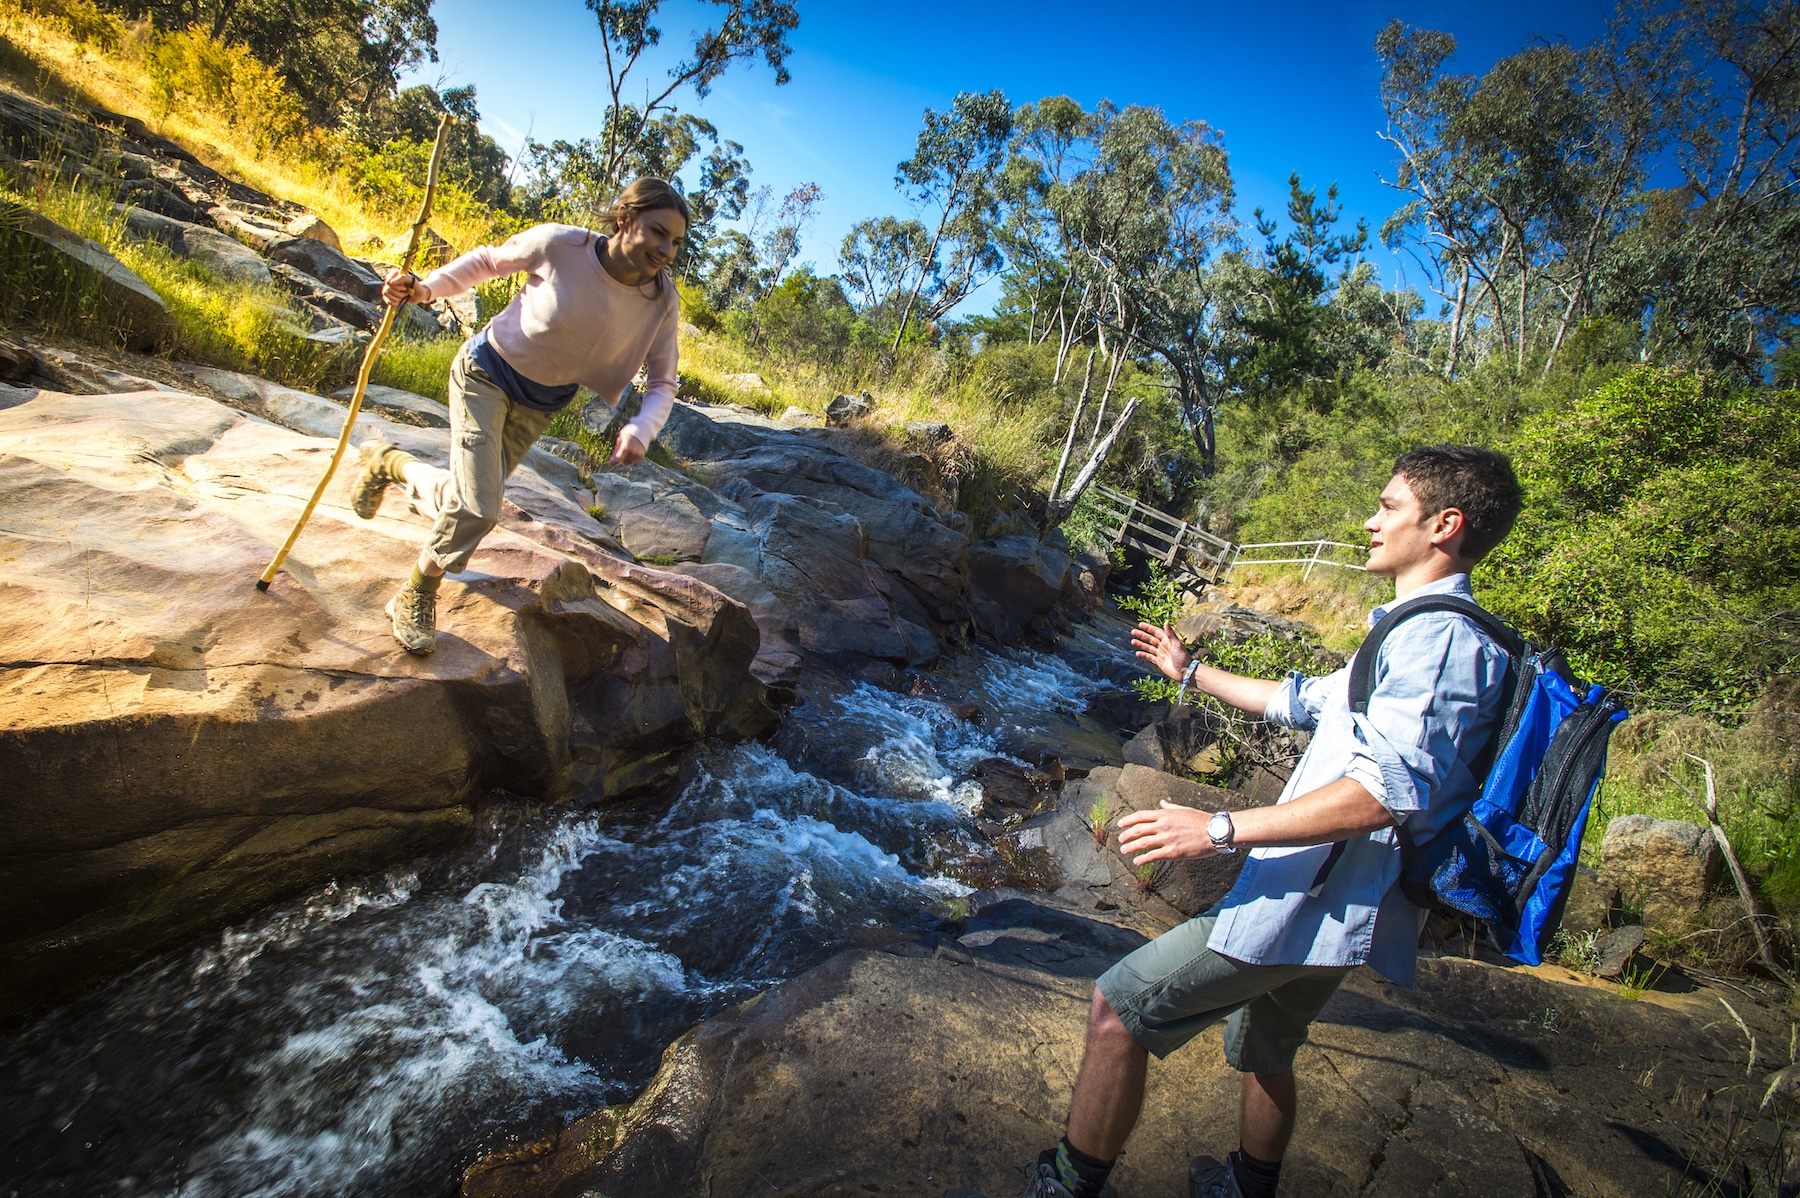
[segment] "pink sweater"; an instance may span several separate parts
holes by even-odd
[[[544,385],[586,384],[605,402],[615,405],[642,365],[646,367],[647,385],[640,412],[624,428],[646,447],[665,424],[677,389],[679,299],[668,278],[633,288],[611,277],[597,259],[599,234],[582,227],[546,223],[522,231],[496,247],[481,246],[428,274],[422,281],[434,299],[463,293],[486,281],[523,271],[529,274],[523,288],[487,326],[488,341],[517,373]]]

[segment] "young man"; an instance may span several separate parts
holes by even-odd
[[[1190,1166],[1190,1192],[1197,1198],[1272,1198],[1296,1113],[1293,1061],[1311,1023],[1349,970],[1365,962],[1398,984],[1411,985],[1424,913],[1401,896],[1399,828],[1420,844],[1465,812],[1480,790],[1472,768],[1492,737],[1503,708],[1508,655],[1471,621],[1457,613],[1428,611],[1399,624],[1381,648],[1367,715],[1353,714],[1348,705],[1348,668],[1322,678],[1251,679],[1215,669],[1193,659],[1171,628],[1140,624],[1132,636],[1138,656],[1197,690],[1280,724],[1316,731],[1276,807],[1216,815],[1163,802],[1161,810],[1130,813],[1120,821],[1122,850],[1138,863],[1248,851],[1239,880],[1222,903],[1128,955],[1098,980],[1064,1139],[1038,1158],[1022,1198],[1096,1198],[1139,1116],[1150,1053],[1162,1058],[1224,1018],[1226,1060],[1243,1074],[1239,1148],[1224,1162],[1202,1157]],[[1510,532],[1523,497],[1506,456],[1476,447],[1437,446],[1402,455],[1371,519],[1368,572],[1395,580],[1396,600],[1427,594],[1470,595],[1468,571]],[[1346,849],[1321,882],[1321,865],[1339,840]],[[945,1198],[979,1198],[954,1189]]]

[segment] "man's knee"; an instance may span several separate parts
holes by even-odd
[[[1100,990],[1096,988],[1093,993],[1088,1020],[1088,1039],[1118,1045],[1135,1045],[1136,1041]]]

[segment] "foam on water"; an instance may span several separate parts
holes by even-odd
[[[773,747],[754,743],[699,752],[686,784],[665,809],[492,814],[473,847],[444,863],[321,891],[228,930],[207,946],[166,956],[0,1041],[0,1072],[14,1083],[0,1094],[0,1190],[203,1195],[396,1195],[441,1193],[462,1163],[500,1132],[531,1132],[628,1095],[648,1079],[663,1046],[695,1021],[847,946],[894,939],[925,905],[969,891],[958,876],[989,853],[967,818],[982,796],[969,768],[999,751],[995,728],[1081,703],[1096,685],[1046,654],[973,654],[959,664],[964,682],[998,719],[976,727],[933,699],[900,697],[866,685],[824,681],[810,686]]]

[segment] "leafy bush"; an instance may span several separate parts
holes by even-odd
[[[302,108],[276,71],[256,59],[246,47],[215,41],[197,28],[151,36],[144,49],[143,64],[160,117],[165,121],[179,106],[199,106],[247,136],[258,154],[278,154],[295,157],[319,154],[324,142],[308,123]]]
[[[1578,401],[1570,412],[1548,412],[1526,423],[1515,445],[1515,461],[1530,498],[1519,526],[1481,574],[1488,603],[1534,637],[1565,647],[1576,669],[1659,706],[1730,712],[1746,708],[1776,675],[1792,671],[1800,656],[1800,392],[1727,388],[1689,373],[1642,368],[1621,376]]]

